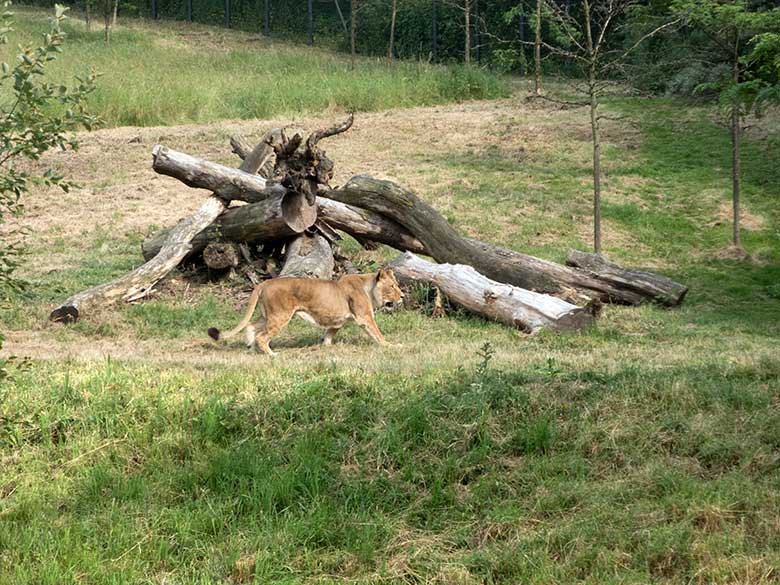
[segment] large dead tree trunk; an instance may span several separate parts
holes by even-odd
[[[656,303],[667,306],[676,306],[681,304],[688,291],[687,287],[664,276],[640,270],[622,267],[606,260],[600,255],[578,251],[571,251],[567,257],[566,264],[586,271],[604,281],[612,283],[617,287],[638,291],[644,296],[650,298]]]
[[[549,295],[538,293],[488,279],[470,266],[459,264],[434,264],[421,259],[408,252],[390,264],[399,280],[429,283],[436,286],[452,302],[482,316],[522,330],[528,333],[533,333],[543,328],[558,330],[579,330],[592,324],[595,318],[593,312]]]
[[[596,297],[605,302],[636,304],[658,298],[657,289],[647,290],[638,283],[630,288],[589,273],[475,240],[461,237],[442,216],[413,193],[389,181],[378,180],[366,175],[357,175],[339,189],[322,188],[319,195],[348,204],[360,206],[393,219],[418,239],[438,262],[470,265],[489,278],[538,292],[559,295],[582,303]]]
[[[147,295],[154,285],[180,263],[183,258],[189,254],[192,244],[192,240],[196,235],[215,221],[225,209],[229,201],[212,194],[199,210],[172,229],[157,255],[131,272],[111,282],[96,286],[76,294],[54,309],[48,318],[55,322],[72,323],[79,319],[89,307],[107,304],[121,299],[128,302],[139,299]],[[267,134],[255,150],[260,154],[273,152],[271,142],[275,134],[273,130]],[[241,170],[245,173],[255,173],[257,169],[253,158],[241,164]]]
[[[285,263],[279,275],[281,277],[294,277],[315,278],[328,280],[332,278],[334,267],[334,258],[331,246],[327,239],[318,234],[311,235],[307,234],[301,234],[287,244],[286,249]]]
[[[317,216],[316,207],[309,205],[302,194],[294,192],[289,192],[281,196],[275,196],[259,202],[231,208],[225,211],[210,225],[193,237],[188,254],[183,259],[189,258],[200,252],[211,242],[231,241],[238,243],[257,243],[287,239],[303,232],[315,223]],[[146,240],[142,244],[142,252],[145,259],[153,258],[160,251],[172,230],[162,230]]]

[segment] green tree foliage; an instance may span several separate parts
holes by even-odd
[[[86,111],[86,98],[95,88],[95,76],[91,72],[76,80],[73,86],[53,84],[46,80],[47,71],[62,49],[64,38],[60,25],[68,8],[56,5],[50,31],[44,36],[39,47],[20,47],[16,62],[1,64],[0,82],[9,98],[0,103],[0,235],[0,296],[22,289],[23,284],[15,275],[23,250],[23,230],[8,227],[7,220],[21,215],[23,210],[22,199],[32,184],[55,185],[67,190],[71,184],[62,177],[49,170],[39,173],[32,173],[19,167],[21,161],[39,160],[44,153],[53,148],[70,149],[79,146],[70,131],[82,127],[90,128],[98,121]],[[12,14],[8,9],[10,2],[2,3],[3,12],[0,16],[0,42],[7,43],[12,29]],[[0,363],[0,379],[5,370]],[[0,335],[0,347],[3,340]]]
[[[712,92],[717,95],[720,106],[730,126],[732,150],[733,245],[738,249],[742,248],[740,228],[741,186],[741,140],[745,116],[757,112],[757,106],[771,95],[767,81],[762,79],[760,66],[751,68],[751,59],[748,54],[751,42],[758,36],[780,29],[780,9],[768,9],[761,3],[752,3],[747,0],[675,0],[671,6],[671,10],[686,20],[687,26],[702,34],[703,38],[693,53],[702,62],[719,68],[720,75],[710,82],[699,84],[695,89],[699,92]],[[771,51],[772,37],[768,37],[766,43],[754,58],[756,63],[767,61],[765,68],[772,61],[766,57]]]

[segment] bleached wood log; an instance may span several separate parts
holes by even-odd
[[[371,211],[322,197],[317,197],[317,210],[318,218],[324,221],[333,228],[343,231],[360,240],[370,240],[388,245],[402,251],[409,251],[419,254],[430,255],[425,246],[415,237],[396,222],[386,217]]]
[[[593,312],[587,308],[579,307],[552,296],[497,282],[487,278],[470,266],[459,264],[433,264],[408,252],[396,258],[390,265],[401,282],[406,281],[422,282],[434,285],[452,302],[470,311],[492,320],[532,333],[544,328],[556,330],[580,330],[592,324],[595,319]]]
[[[286,188],[279,184],[270,183],[267,179],[256,174],[239,169],[235,169],[198,158],[157,144],[153,150],[153,169],[158,173],[178,179],[189,187],[206,189],[227,201],[238,200],[249,202],[257,202],[286,192]],[[256,170],[262,165],[263,159],[258,160],[253,151],[241,164]]]
[[[160,251],[154,258],[127,274],[113,281],[90,288],[73,295],[60,305],[52,310],[48,319],[55,322],[72,323],[78,320],[88,308],[100,305],[104,305],[120,300],[128,302],[145,297],[156,283],[177,266],[190,250],[190,245],[193,237],[216,219],[225,210],[225,201],[212,195],[196,213],[179,223],[172,229]]]
[[[334,257],[330,242],[320,234],[301,234],[287,244],[286,249],[285,262],[279,276],[284,277],[294,277],[315,278],[328,280],[332,278],[334,267]]]

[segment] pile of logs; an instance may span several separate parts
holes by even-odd
[[[334,245],[346,232],[368,249],[382,243],[404,252],[391,264],[400,281],[433,284],[453,303],[478,314],[531,333],[543,328],[574,331],[592,323],[601,303],[637,304],[650,301],[666,306],[680,305],[688,288],[658,274],[623,268],[591,253],[572,252],[565,266],[460,235],[438,212],[412,192],[392,182],[358,174],[338,189],[330,186],[334,165],[319,145],[323,139],[348,131],[354,121],[351,115],[343,123],[305,136],[276,129],[271,130],[251,149],[238,137],[231,138],[231,146],[242,162],[237,169],[205,161],[157,144],[153,150],[153,169],[196,189],[205,189],[211,194],[194,214],[144,240],[142,247],[145,263],[121,278],[77,293],[52,311],[50,320],[68,323],[76,321],[92,308],[119,300],[129,302],[144,298],[162,278],[179,266],[201,263],[216,271],[263,265],[265,270],[249,270],[244,273],[255,283],[261,278],[293,276],[332,279],[337,264],[343,272],[355,272],[348,259],[334,254]],[[418,257],[429,256],[435,263]]]

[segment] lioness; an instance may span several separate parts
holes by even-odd
[[[367,332],[371,338],[381,345],[388,345],[376,324],[373,313],[379,307],[393,307],[402,302],[404,296],[399,287],[392,270],[382,269],[375,273],[369,274],[347,275],[336,281],[285,277],[266,281],[255,287],[243,319],[235,328],[224,334],[215,328],[210,328],[207,333],[215,340],[232,338],[246,328],[246,342],[248,347],[256,346],[270,356],[276,355],[269,346],[270,340],[283,329],[294,315],[325,329],[323,344],[330,345],[334,336],[348,320],[353,320]],[[259,301],[263,318],[249,325]]]

